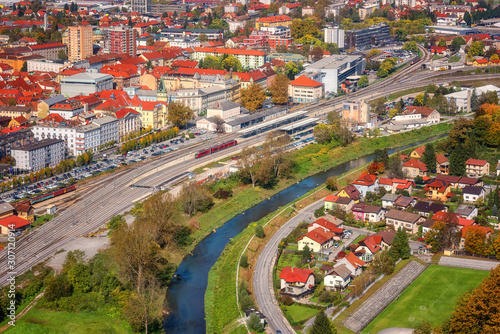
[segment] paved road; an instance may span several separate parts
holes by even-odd
[[[364,328],[379,314],[408,286],[424,271],[426,267],[418,262],[414,261],[411,261],[388,281],[362,304],[348,317],[343,322],[344,326],[357,333],[361,331]]]
[[[273,289],[273,267],[276,259],[278,244],[284,238],[303,221],[312,222],[314,219],[314,211],[323,205],[323,201],[320,200],[302,209],[299,214],[291,219],[277,231],[263,249],[257,261],[254,272],[253,284],[255,295],[259,310],[266,316],[269,326],[273,333],[279,329],[284,333],[295,334],[295,332],[284,316],[276,300]]]
[[[465,268],[490,271],[496,267],[500,264],[500,262],[484,260],[474,259],[461,258],[457,257],[442,256],[439,261],[439,265],[453,267],[461,268]]]

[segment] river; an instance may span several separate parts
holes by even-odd
[[[180,275],[181,279],[173,279],[168,289],[167,300],[170,312],[164,322],[165,333],[189,333],[198,334],[205,333],[205,321],[204,298],[208,280],[208,274],[211,268],[215,263],[228,242],[242,231],[251,223],[259,220],[280,207],[287,204],[323,183],[331,176],[338,176],[372,161],[373,153],[341,164],[326,171],[315,174],[285,189],[268,199],[247,210],[231,219],[213,233],[204,238],[194,249],[191,255],[186,256],[177,269],[175,275]],[[432,137],[426,140],[394,149],[389,149],[389,154],[415,146],[446,136],[448,134]]]

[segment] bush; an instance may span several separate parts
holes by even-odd
[[[289,306],[293,305],[295,301],[294,302],[293,298],[287,295],[282,295],[280,298],[280,300],[284,305]]]
[[[250,330],[258,332],[262,332],[264,328],[264,324],[261,322],[260,318],[256,313],[252,313],[249,318],[247,322],[247,324]]]
[[[261,239],[265,238],[266,235],[265,234],[263,227],[261,225],[257,225],[255,228],[255,233],[257,237]]]
[[[317,219],[318,218],[325,215],[325,212],[323,207],[320,208],[319,207],[316,211],[315,209],[314,215]]]
[[[243,254],[245,255],[242,255],[240,262],[240,266],[243,268],[248,268],[249,266],[248,259],[247,255]]]
[[[333,191],[335,191],[339,189],[339,184],[337,178],[338,177],[333,176],[328,178],[327,179],[325,183],[325,184],[328,190]]]

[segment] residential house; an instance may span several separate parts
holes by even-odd
[[[436,179],[435,180],[427,184],[424,188],[425,193],[427,198],[434,200],[445,201],[447,200],[447,196],[451,191],[451,185],[445,181],[441,181]]]
[[[448,208],[446,205],[438,203],[427,201],[418,201],[413,208],[422,216],[426,217],[430,217],[430,213],[435,213],[440,211],[444,211],[447,212]]]
[[[469,203],[476,203],[476,202],[479,198],[484,199],[485,194],[485,190],[483,187],[471,186],[467,186],[463,188],[463,194],[464,202]]]
[[[416,159],[421,159],[425,150],[425,146],[422,146],[415,149],[410,153],[410,157]]]
[[[437,162],[436,168],[436,172],[439,174],[449,175],[449,168],[450,164],[447,158],[442,154],[437,154],[436,157],[436,164]]]
[[[335,217],[331,217],[335,219],[334,222],[328,220],[322,217],[318,219],[312,223],[308,226],[308,233],[313,231],[317,229],[322,229],[325,233],[328,232],[334,235],[333,239],[338,241],[343,237],[344,231],[343,226],[343,221]]]
[[[394,194],[398,191],[407,191],[411,196],[413,187],[413,182],[409,180],[399,179],[384,178],[380,178],[379,181],[379,187],[384,187],[386,191],[391,193]]]
[[[367,174],[362,174],[357,180],[352,183],[358,190],[361,193],[362,197],[366,197],[367,192],[374,192],[378,190],[378,186],[379,182],[377,177],[375,175]]]
[[[334,267],[335,268],[339,266],[344,265],[351,271],[351,276],[355,277],[361,274],[364,266],[365,266],[365,262],[360,259],[353,254],[355,253],[350,252],[343,258],[338,260]]]
[[[280,293],[288,295],[295,297],[300,297],[310,292],[314,291],[315,277],[313,271],[308,269],[303,269],[291,267],[285,267],[282,271],[280,275],[281,285],[281,289]]]
[[[394,203],[397,199],[399,196],[394,194],[388,193],[383,196],[381,200],[382,200],[382,207],[385,209],[394,207]]]
[[[478,208],[475,206],[463,204],[462,204],[458,206],[458,208],[453,212],[463,218],[470,220],[473,220],[478,214]]]
[[[414,234],[418,233],[418,223],[425,220],[423,217],[418,214],[411,213],[394,209],[392,209],[386,213],[386,225],[393,226],[396,230],[400,228],[404,228],[407,233]]]
[[[377,232],[372,236],[378,236],[382,238],[381,243],[380,241],[379,246],[383,249],[388,249],[391,247],[392,243],[393,240],[396,235],[396,231],[392,229],[388,229]]]
[[[405,210],[415,205],[417,201],[415,197],[404,196],[402,195],[398,195],[398,196],[394,202],[393,204],[394,208],[397,208],[401,210]]]
[[[291,100],[295,103],[308,103],[318,101],[324,97],[325,91],[325,84],[321,83],[303,75],[288,83],[288,94]]]
[[[415,159],[411,159],[402,164],[402,170],[404,174],[407,178],[413,179],[417,176],[426,176],[428,170],[425,164],[419,160]]]
[[[306,245],[312,252],[319,253],[325,251],[333,245],[334,241],[335,234],[327,231],[323,228],[318,227],[304,235],[298,239],[297,238],[298,244],[298,250],[302,251]]]
[[[480,230],[483,235],[484,235],[486,239],[490,239],[493,234],[493,230],[491,228],[478,225],[475,225],[471,226],[466,226],[462,228],[461,233],[461,238],[459,246],[460,250],[465,248],[465,241],[468,233],[473,230]]]
[[[440,114],[436,109],[423,106],[407,106],[403,112],[403,114],[410,115],[420,115],[420,118],[426,121],[430,124],[435,124],[440,122]]]
[[[9,231],[19,232],[23,231],[27,226],[31,224],[31,222],[30,221],[19,216],[13,215],[11,215],[0,219],[0,235],[8,235]]]
[[[362,203],[358,203],[353,206],[352,210],[353,216],[354,214],[355,219],[362,221],[367,221],[373,223],[377,223],[384,219],[385,210],[381,207],[377,206],[369,205]]]
[[[489,162],[485,160],[473,159],[468,159],[466,162],[466,172],[467,176],[472,178],[474,177],[478,177],[478,178],[489,174],[490,168],[490,164]]]
[[[358,203],[360,199],[361,194],[357,188],[353,185],[351,185],[344,187],[337,195],[340,197],[347,197],[351,198],[354,202],[354,203]]]
[[[334,210],[338,208],[344,212],[350,211],[352,207],[354,204],[354,200],[349,197],[344,197],[333,195],[329,195],[325,197],[324,204],[324,209],[327,210]]]
[[[477,178],[463,177],[461,177],[458,182],[458,187],[459,189],[463,189],[466,186],[477,186],[482,187],[483,185],[483,181]]]
[[[328,274],[324,276],[324,285],[326,290],[331,290],[343,291],[347,287],[351,280],[351,272],[344,263],[332,269]]]
[[[370,262],[373,260],[374,254],[382,249],[382,236],[373,236],[373,235],[364,238],[357,243],[359,244],[355,246],[354,254],[358,257],[365,262]]]
[[[419,223],[419,227],[420,225],[422,228],[422,236],[426,236],[425,235],[432,227],[436,221],[432,219],[427,219]]]

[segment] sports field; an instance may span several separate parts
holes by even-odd
[[[467,291],[479,285],[482,280],[489,275],[489,271],[484,271],[431,265],[394,301],[376,318],[361,332],[365,334],[375,334],[383,329],[391,327],[399,327],[412,328],[417,324],[424,320],[430,322],[433,326],[442,324],[451,314],[457,298]]]

